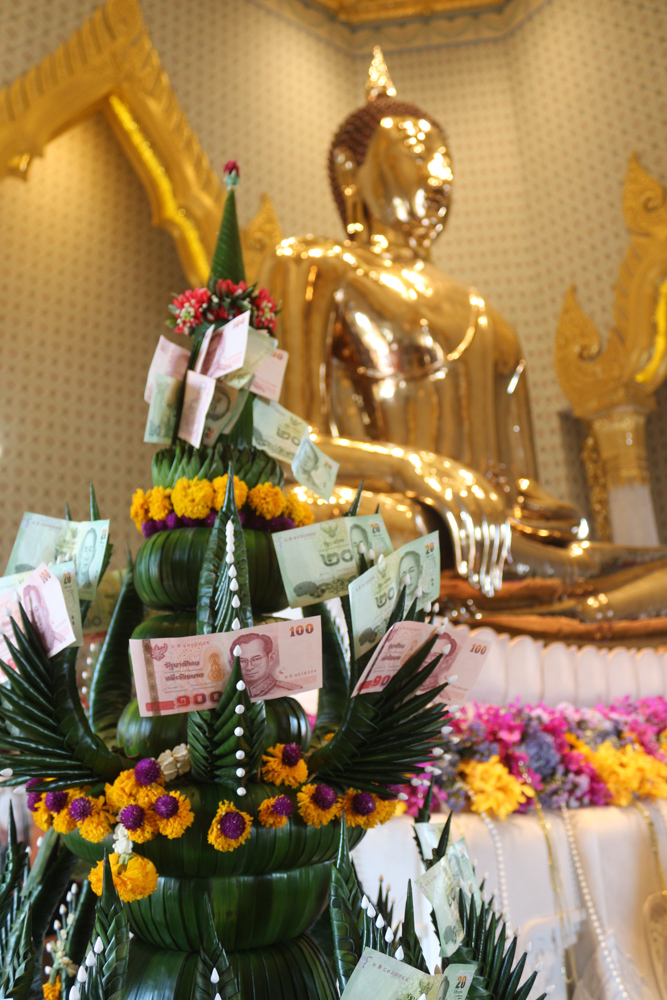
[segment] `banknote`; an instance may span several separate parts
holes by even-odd
[[[183,403],[178,431],[178,437],[190,443],[196,448],[200,446],[204,431],[207,414],[213,398],[216,386],[215,380],[209,376],[192,371],[188,371],[186,376]]]
[[[463,931],[458,910],[458,890],[455,885],[448,860],[445,856],[427,870],[414,881],[432,906],[437,920],[442,956],[447,957],[455,951],[463,938]]]
[[[426,665],[437,656],[442,656],[439,664],[421,688],[419,693],[424,693],[444,683],[448,677],[455,676],[455,680],[449,682],[444,690],[434,699],[447,704],[462,704],[469,700],[471,690],[478,678],[490,650],[493,640],[480,640],[466,634],[461,630],[446,624],[425,661]]]
[[[69,562],[53,563],[48,567],[60,584],[75,639],[72,645],[81,646],[83,642],[83,632],[80,605],[74,560]],[[33,571],[24,571],[24,572],[0,578],[0,602],[5,595],[16,597],[19,588],[28,578]],[[99,594],[99,587],[96,596]]]
[[[460,838],[459,840],[449,845],[446,854],[450,865],[450,869],[455,882],[463,888],[467,896],[473,895],[477,908],[481,908],[482,898],[464,838]]]
[[[403,962],[366,947],[342,994],[342,1000],[410,1000],[447,1000],[445,975],[440,974],[430,975]]]
[[[402,587],[406,586],[406,609],[416,600],[418,610],[438,598],[440,587],[440,553],[438,532],[436,531],[403,546],[375,565],[351,583],[349,588],[355,656],[359,656],[372,648],[387,631],[388,622],[396,604]]]
[[[178,407],[182,390],[182,380],[157,372],[153,378],[152,391],[144,437],[144,443],[168,444],[172,442],[178,411]]]
[[[249,326],[249,312],[244,312],[221,327],[211,326],[206,332],[202,341],[194,368],[195,372],[217,379],[241,368],[246,354]]]
[[[274,401],[265,402],[256,396],[253,405],[253,444],[274,458],[290,463],[297,453],[301,441],[308,430],[308,424],[299,417],[293,414]]]
[[[333,519],[276,533],[272,536],[284,585],[290,606],[299,607],[346,594],[351,582],[357,577],[361,554],[372,549],[376,555],[392,553],[392,545],[381,515],[364,515]]]
[[[280,395],[287,363],[289,356],[288,352],[282,349],[274,349],[269,357],[260,364],[256,371],[249,387],[253,393],[266,399],[277,401]]]
[[[225,377],[226,382],[235,388],[249,387],[254,379],[254,375],[261,366],[271,355],[277,346],[277,340],[264,332],[249,328],[245,356],[239,370],[232,372]]]
[[[190,357],[190,350],[173,343],[164,336],[160,336],[156,350],[149,369],[144,395],[144,399],[147,403],[151,403],[155,374],[160,374],[172,377],[182,381],[185,377]]]
[[[446,983],[446,992],[444,1000],[465,1000],[472,984],[474,975],[477,968],[477,963],[464,964],[452,963],[444,970],[444,975]]]
[[[259,625],[242,630],[178,638],[130,640],[130,650],[140,714],[144,716],[169,715],[214,708],[226,687],[237,654],[250,699],[254,701],[285,697],[322,686],[321,618],[315,617]]]
[[[248,390],[236,390],[223,381],[216,381],[213,396],[205,420],[202,443],[209,446],[215,444],[220,434],[228,434],[233,428],[239,419],[248,395]]]
[[[11,641],[15,642],[11,618],[21,627],[19,604],[23,606],[28,617],[37,630],[47,655],[53,656],[69,645],[82,645],[80,613],[78,617],[79,639],[74,632],[62,585],[55,574],[43,562],[32,572],[3,578],[0,583],[0,658],[11,667],[15,667],[3,636],[8,636]],[[76,596],[76,585],[73,562],[70,570],[64,573],[64,578],[70,592]]]
[[[312,442],[307,434],[304,435],[291,464],[292,473],[298,482],[309,489],[317,495],[327,500],[331,497],[340,464],[331,459]]]
[[[380,640],[366,668],[353,690],[353,696],[363,693],[377,693],[386,687],[398,671],[437,631],[435,626],[420,622],[403,621],[394,624]]]
[[[28,512],[24,514],[4,575],[10,575],[35,569],[42,562],[48,564],[74,561],[76,569],[76,580],[79,597],[83,600],[90,600],[94,598],[104,557],[109,531],[109,520],[85,521],[80,522],[64,520]]]

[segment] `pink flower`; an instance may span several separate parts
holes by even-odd
[[[267,289],[261,287],[252,301],[253,307],[253,325],[258,328],[269,329],[272,333],[275,329],[276,321],[276,303],[271,297]]]
[[[185,292],[174,299],[168,308],[176,319],[175,328],[175,333],[190,334],[195,327],[204,321],[203,314],[210,301],[210,293],[207,288],[199,287]]]
[[[240,177],[240,168],[238,162],[234,160],[230,160],[225,164],[223,173],[225,181],[230,176],[236,174],[236,178]]]

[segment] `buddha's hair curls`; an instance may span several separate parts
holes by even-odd
[[[344,225],[346,224],[344,196],[336,176],[334,150],[338,147],[344,147],[349,150],[358,166],[362,164],[372,137],[382,119],[389,116],[408,116],[427,121],[445,135],[444,130],[434,118],[414,105],[383,95],[379,96],[350,114],[341,124],[334,137],[329,150],[328,166],[331,189]]]

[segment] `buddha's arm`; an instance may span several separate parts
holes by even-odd
[[[281,398],[282,405],[305,419],[315,428],[329,428],[329,409],[328,396],[324,382],[333,325],[337,308],[335,296],[348,266],[339,256],[340,246],[331,241],[309,237],[294,239],[280,246],[263,261],[259,276],[259,283],[270,288],[273,296],[281,306],[275,333],[280,346],[289,352],[290,358],[286,371]]]
[[[340,463],[338,484],[356,487],[363,480],[366,488],[375,492],[395,492],[420,501],[436,511],[451,533],[458,572],[489,596],[502,587],[502,570],[510,545],[510,528],[502,501],[487,480],[455,462],[429,452],[407,450],[388,443],[355,441],[318,435],[313,438],[331,458]]]

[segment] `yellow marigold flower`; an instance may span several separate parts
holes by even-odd
[[[220,510],[223,505],[227,488],[228,478],[228,474],[217,477],[211,482],[214,489],[214,499],[213,504],[216,510]],[[248,496],[248,488],[245,482],[234,476],[234,487],[235,501],[237,509],[241,509],[245,503]]]
[[[151,861],[138,855],[131,855],[126,864],[122,864],[119,856],[112,852],[109,857],[114,885],[122,902],[130,902],[147,897],[153,893],[157,887],[158,881],[158,872]],[[89,874],[89,880],[96,895],[101,896],[103,883],[104,861],[99,861]]]
[[[667,798],[667,765],[648,754],[639,746],[633,743],[616,748],[610,741],[604,741],[595,751],[583,744],[577,745],[576,749],[583,754],[593,766],[610,791],[613,805],[622,806],[628,805],[635,796],[651,798]]]
[[[75,821],[80,834],[84,839],[94,843],[100,843],[106,836],[111,834],[114,823],[114,817],[113,813],[106,804],[104,796],[95,797],[83,795],[79,795],[73,799],[68,808],[69,815]]]
[[[171,498],[171,489],[155,486],[145,495],[148,502],[149,518],[156,520],[164,520],[173,509]]]
[[[343,802],[329,785],[318,785],[314,784],[304,785],[296,794],[301,819],[310,826],[327,826],[333,819],[338,819],[343,810]]]
[[[42,799],[35,807],[32,811],[32,817],[35,824],[42,831],[47,832],[51,827],[53,823],[53,817],[45,805],[42,796]]]
[[[191,481],[182,476],[173,487],[171,498],[174,510],[179,517],[189,517],[195,519],[203,519],[209,514],[213,506],[214,494],[213,486],[209,480],[196,477]]]
[[[286,495],[284,514],[292,519],[297,527],[308,525],[314,522],[314,515],[310,505],[300,500],[296,493],[291,492]]]
[[[349,789],[343,798],[342,807],[345,814],[346,824],[350,827],[358,826],[368,830],[386,820],[380,817],[386,816],[385,804],[375,794],[354,789]]]
[[[149,519],[148,499],[143,490],[140,488],[133,493],[130,515],[138,530],[141,531],[141,526],[143,522]]]
[[[117,813],[126,806],[136,803],[144,808],[150,808],[158,797],[164,793],[164,777],[159,778],[157,782],[146,785],[141,785],[136,781],[133,768],[120,773],[111,786],[108,782],[105,786],[105,795],[110,808]]]
[[[69,790],[58,790],[47,792],[44,797],[44,804],[53,817],[52,827],[59,833],[68,834],[76,828],[76,820],[70,816],[69,807],[72,801],[84,793],[83,789],[71,789]]]
[[[60,1000],[62,991],[60,975],[58,973],[54,983],[46,983],[42,985],[43,994],[44,1000]]]
[[[396,815],[399,804],[405,804],[397,802],[399,800],[383,799],[377,796],[376,803],[379,824],[384,824]]]
[[[224,852],[234,850],[244,843],[251,835],[252,817],[246,813],[237,809],[233,804],[227,801],[222,801],[219,806],[208,833],[208,842],[217,850]]]
[[[290,798],[286,795],[281,795],[265,799],[258,808],[258,817],[261,823],[264,827],[275,828],[280,828],[286,825],[294,810],[294,804]]]
[[[305,782],[308,776],[307,766],[302,756],[301,746],[291,742],[290,744],[277,744],[270,748],[262,759],[266,762],[262,769],[262,775],[267,782],[280,786],[285,785],[294,788]]]
[[[468,787],[472,799],[471,810],[478,813],[487,812],[504,819],[535,794],[531,787],[517,780],[500,761],[499,756],[493,756],[487,761],[464,760],[458,766],[457,773],[462,776]]]
[[[254,512],[263,517],[269,519],[279,516],[284,511],[285,505],[285,498],[280,487],[272,485],[269,481],[262,484],[259,484],[249,491],[248,496],[248,503]]]
[[[159,833],[170,839],[179,838],[194,821],[194,816],[188,798],[181,793],[176,791],[162,794],[156,801],[154,806]]]

